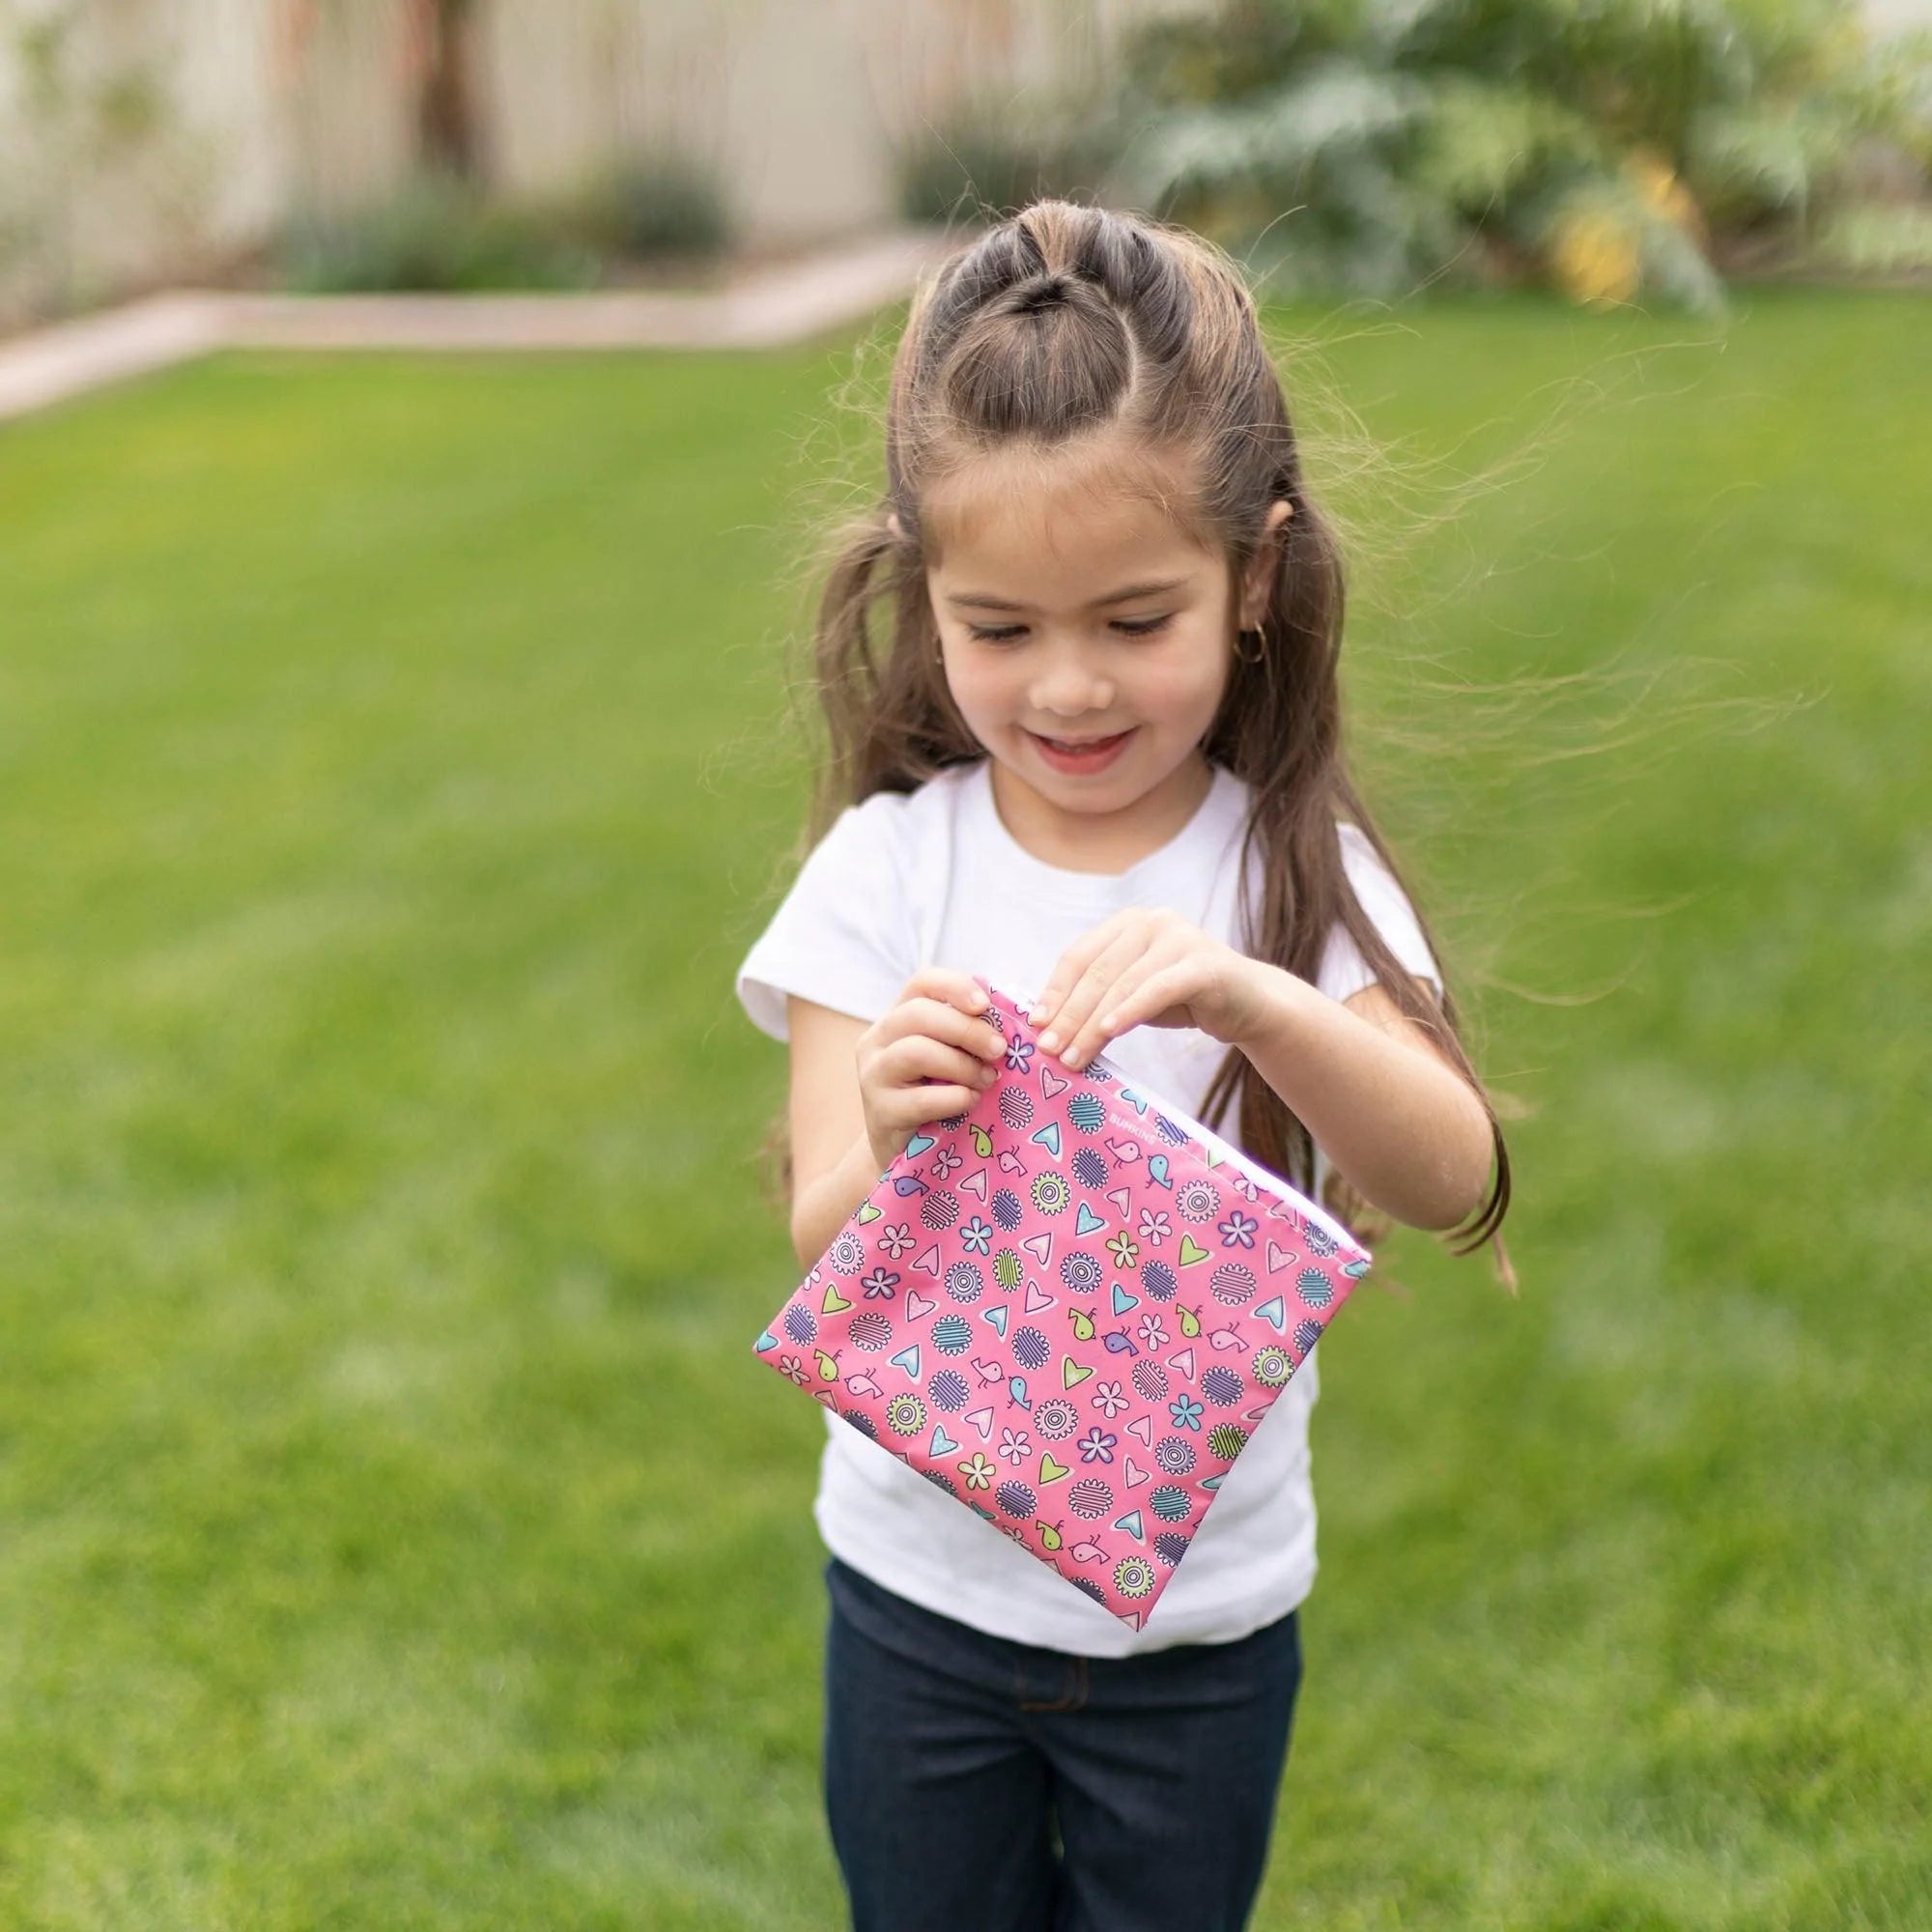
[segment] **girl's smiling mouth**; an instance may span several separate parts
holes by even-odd
[[[1029,731],[1027,735],[1038,750],[1043,759],[1056,770],[1072,775],[1082,775],[1102,770],[1113,762],[1137,727],[1129,728],[1107,737],[1077,740],[1058,740]]]

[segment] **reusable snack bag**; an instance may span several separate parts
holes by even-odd
[[[757,1356],[1136,1630],[1143,1628],[1212,1505],[1221,1480],[1369,1264],[1369,1254],[1323,1209],[1100,1055],[1075,1073],[1039,1050],[1024,999],[979,979],[991,1003],[983,1015],[1008,1041],[999,1078],[967,1109],[916,1131],[753,1346]]]

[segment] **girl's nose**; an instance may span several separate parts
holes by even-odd
[[[1040,713],[1075,718],[1104,710],[1113,700],[1112,681],[1082,662],[1077,650],[1056,654],[1035,682],[1029,699]]]

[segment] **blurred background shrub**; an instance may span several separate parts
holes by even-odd
[[[731,224],[716,181],[691,160],[668,154],[627,161],[569,193],[513,203],[493,197],[474,182],[436,170],[412,176],[386,200],[337,217],[293,221],[280,245],[281,270],[288,286],[302,292],[462,292],[583,288],[701,269],[721,257],[732,242]]]
[[[1119,160],[1122,131],[1095,96],[1039,93],[1017,97],[991,95],[960,102],[941,123],[919,128],[898,152],[899,206],[907,219],[924,222],[958,221],[980,210],[1009,210],[1044,194],[1093,201],[1105,175]]]
[[[449,175],[427,174],[408,180],[389,199],[338,217],[293,222],[281,247],[286,284],[304,293],[569,289],[592,286],[602,278],[602,263],[595,254],[527,215],[495,204],[474,187]]]
[[[1238,250],[1274,292],[1348,291],[1392,297],[1424,283],[1550,282],[1583,301],[1660,297],[1705,308],[1719,305],[1726,267],[1856,266],[1903,272],[1932,268],[1922,211],[1932,158],[1932,39],[1921,33],[1874,40],[1850,0],[1234,0],[1211,15],[1153,21],[1132,37],[1115,120],[1120,156],[1107,191],[1202,227]]]
[[[584,192],[580,204],[580,233],[609,256],[637,262],[707,261],[724,254],[734,242],[734,226],[717,175],[692,158],[669,149],[652,156],[635,157],[620,164]]]

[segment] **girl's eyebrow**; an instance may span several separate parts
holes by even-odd
[[[1183,587],[1189,580],[1181,578],[1130,584],[1094,600],[1088,608],[1094,609],[1139,597],[1161,594]],[[1004,611],[1029,611],[1031,607],[985,593],[948,593],[948,602],[960,607]]]

